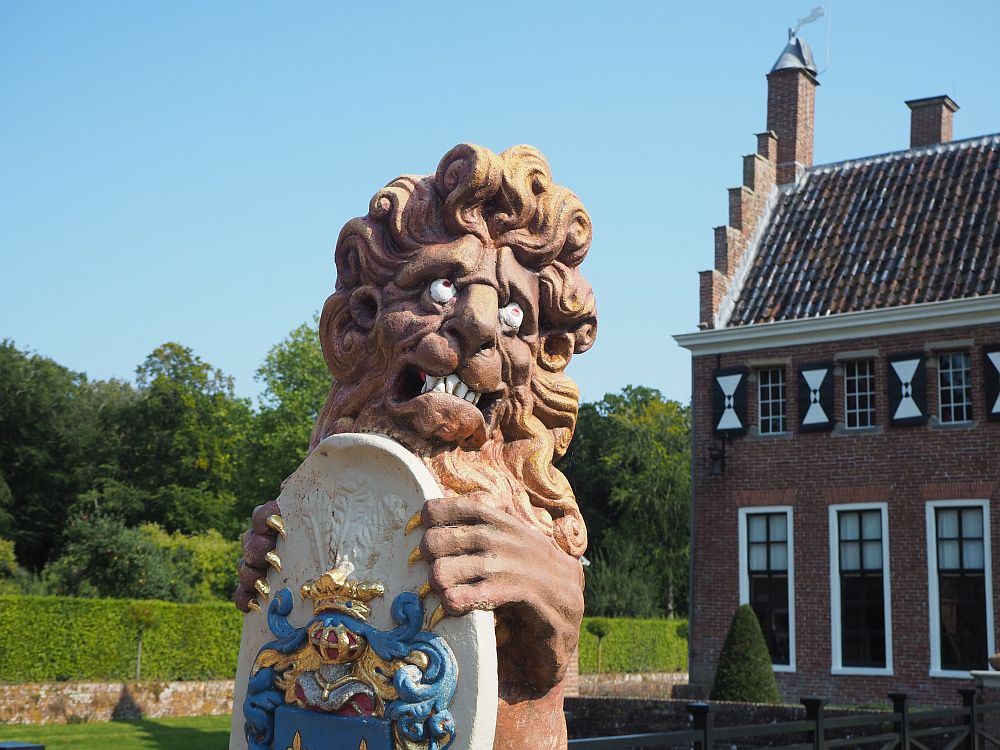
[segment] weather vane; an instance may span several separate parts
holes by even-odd
[[[814,22],[825,15],[824,8],[821,6],[817,6],[805,17],[797,20],[796,26],[792,29],[789,29],[789,39],[795,38],[799,30],[804,26]]]

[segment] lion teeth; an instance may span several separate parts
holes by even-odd
[[[459,378],[455,373],[438,377],[428,374],[424,374],[424,382],[420,393],[435,392],[444,392],[450,394],[474,404],[478,404],[482,394],[473,390]]]

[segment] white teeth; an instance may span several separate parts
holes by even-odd
[[[453,373],[448,375],[439,377],[433,376],[426,374],[421,393],[434,392],[445,392],[470,402],[474,404],[478,404],[482,394],[474,391],[467,385],[461,381],[457,375]]]

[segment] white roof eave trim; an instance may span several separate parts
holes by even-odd
[[[995,323],[1000,323],[1000,293],[982,296],[835,314],[817,317],[714,329],[672,336],[676,342],[696,355],[714,354],[794,346],[833,341],[863,338]]]

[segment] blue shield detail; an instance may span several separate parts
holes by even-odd
[[[283,704],[275,711],[274,749],[279,750],[293,749],[295,734],[299,734],[300,750],[358,750],[363,739],[368,750],[393,750],[391,722],[381,718],[353,716],[346,717],[332,716]]]
[[[458,670],[453,651],[445,640],[436,634],[421,629],[424,618],[423,604],[413,592],[402,592],[394,598],[390,611],[397,627],[383,632],[359,618],[342,612],[324,612],[299,629],[293,626],[287,620],[293,606],[292,592],[285,587],[277,593],[269,606],[267,616],[269,628],[278,639],[265,645],[258,654],[243,706],[249,750],[289,750],[297,730],[302,750],[357,750],[363,738],[369,750],[393,750],[392,731],[409,741],[427,743],[427,750],[447,750],[457,734],[450,707],[457,685]],[[421,655],[420,664],[407,663],[388,677],[398,697],[385,704],[383,716],[345,717],[319,711],[299,708],[286,702],[286,693],[279,687],[290,672],[282,673],[300,652],[310,648],[308,634],[313,625],[328,629],[345,628],[361,636],[372,651],[385,661],[405,660],[415,653]]]

